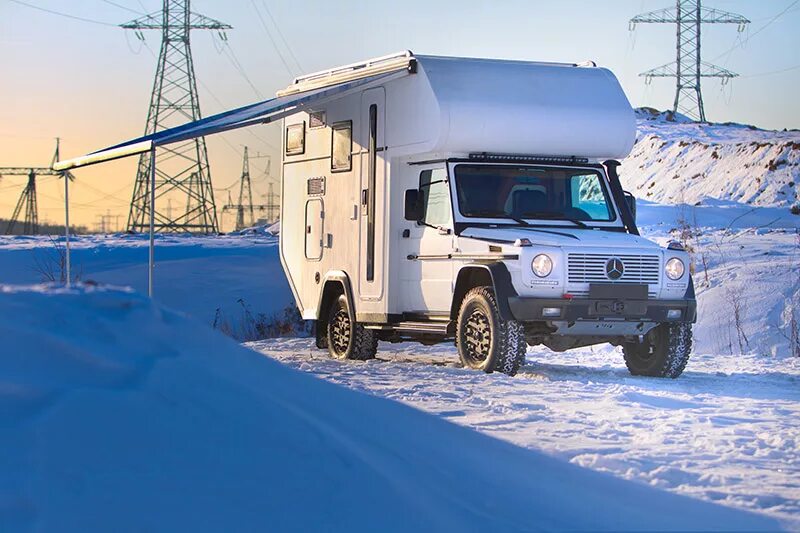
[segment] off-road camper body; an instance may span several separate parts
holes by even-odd
[[[303,318],[317,321],[317,342],[335,357],[363,359],[374,357],[378,341],[418,340],[427,343],[455,340],[465,366],[514,374],[523,362],[526,344],[542,344],[557,351],[604,342],[622,346],[629,369],[636,374],[677,377],[687,363],[696,311],[688,254],[676,243],[665,249],[638,235],[633,198],[622,191],[616,172],[617,161],[628,154],[635,139],[635,114],[612,72],[589,64],[563,64],[421,56],[403,53],[297,78],[280,96],[303,93],[356,80],[369,81],[358,89],[284,118],[280,256]]]

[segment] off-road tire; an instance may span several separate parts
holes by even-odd
[[[515,375],[524,363],[527,345],[522,325],[515,320],[502,320],[493,289],[488,286],[479,286],[468,291],[461,303],[457,321],[456,344],[460,358],[465,367],[489,372],[498,371],[511,376]]]
[[[377,352],[378,338],[375,331],[367,329],[359,323],[350,320],[348,310],[347,296],[341,295],[331,306],[327,323],[327,347],[332,358],[342,360],[366,360],[373,359]]]
[[[623,354],[627,368],[632,375],[675,378],[681,375],[687,364],[691,353],[692,343],[692,329],[690,323],[680,323],[672,324],[664,323],[654,328],[646,335],[642,344],[636,341],[623,343]]]

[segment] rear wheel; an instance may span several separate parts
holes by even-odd
[[[514,376],[525,361],[526,344],[523,329],[519,322],[503,320],[500,315],[494,292],[491,287],[483,286],[471,289],[465,296],[461,304],[458,316],[456,342],[460,358],[464,366],[490,373],[496,370]]]
[[[623,342],[623,353],[626,365],[632,375],[676,378],[681,375],[687,364],[690,356],[692,343],[692,333],[691,324],[685,323],[676,324],[662,324],[652,329],[644,338],[643,342]]]
[[[377,352],[378,339],[375,331],[367,329],[362,325],[350,319],[347,300],[342,294],[331,307],[327,325],[327,347],[332,358],[339,359],[364,360],[373,359]]]

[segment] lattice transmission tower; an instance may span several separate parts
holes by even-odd
[[[121,25],[125,29],[134,30],[139,39],[144,40],[142,30],[162,30],[162,39],[145,132],[146,135],[201,118],[194,68],[190,45],[190,30],[217,30],[222,40],[226,39],[224,30],[231,29],[230,25],[190,11],[190,0],[163,0],[162,10]],[[155,210],[155,230],[161,232],[217,233],[219,229],[205,139],[197,138],[157,149],[156,159]],[[149,229],[150,201],[150,154],[141,154],[127,224],[128,231],[141,232]],[[186,210],[174,215],[158,208],[158,199],[170,197],[186,199]]]
[[[737,14],[701,6],[701,0],[676,0],[676,8],[666,8],[638,15],[630,20],[630,30],[634,29],[637,23],[665,23],[676,24],[677,32],[676,61],[641,73],[648,83],[655,77],[676,77],[676,92],[672,112],[681,112],[696,121],[706,122],[701,89],[701,79],[710,77],[721,78],[723,83],[739,75],[723,68],[701,60],[701,28],[704,23],[738,24],[740,33],[750,21],[746,18]]]
[[[272,183],[269,184],[268,200],[266,204],[253,204],[253,200],[250,170],[250,158],[247,146],[244,147],[242,173],[239,182],[239,190],[238,203],[233,203],[229,190],[228,193],[228,203],[223,206],[223,212],[234,211],[236,216],[235,225],[235,231],[237,231],[254,226],[256,222],[254,213],[256,209],[260,212],[267,212],[267,221],[274,221],[271,217],[278,206],[274,196]],[[252,157],[256,159],[264,158],[269,159],[269,156],[263,156],[258,154]],[[264,172],[268,175],[269,171]]]
[[[5,233],[13,234],[17,224],[22,223],[21,235],[35,235],[39,234],[37,187],[37,176],[54,176],[74,181],[74,176],[68,171],[55,171],[52,167],[59,160],[60,144],[60,139],[56,139],[56,149],[49,167],[0,167],[0,176],[6,175],[15,176],[27,176],[27,183],[20,196],[11,217],[8,222]]]

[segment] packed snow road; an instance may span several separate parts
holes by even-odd
[[[380,344],[377,360],[365,362],[331,360],[307,338],[250,342],[250,347],[295,368],[360,391],[393,399],[524,447],[542,450],[580,465],[694,497],[764,513],[783,520],[792,530],[800,527],[800,359],[755,356],[693,355],[685,373],[676,380],[630,377],[618,352],[610,347],[589,348],[561,354],[530,348],[525,366],[514,379],[498,373],[488,375],[460,368],[454,347],[446,346],[425,347],[415,344]]]

